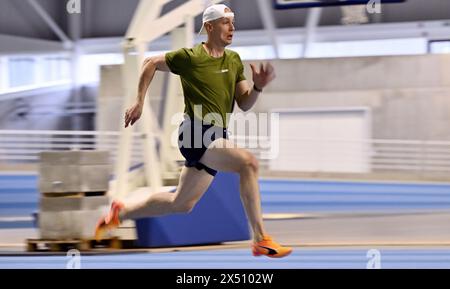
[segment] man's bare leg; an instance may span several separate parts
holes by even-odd
[[[262,240],[265,233],[263,226],[261,204],[258,180],[258,161],[252,154],[244,149],[238,148],[231,142],[229,140],[221,139],[216,139],[209,147],[201,159],[200,162],[213,169],[220,171],[228,171],[235,172],[240,174],[240,194],[245,210],[253,231],[253,238],[256,243]]]
[[[187,213],[191,211],[197,202],[207,190],[213,179],[213,177],[204,170],[199,170],[192,167],[183,167],[180,175],[178,187],[175,193],[169,192],[158,193],[153,195],[146,201],[133,206],[127,207],[127,206],[120,212],[120,220],[129,219],[134,219],[142,217],[146,217],[157,216],[175,213]]]
[[[132,205],[127,205],[119,201],[113,201],[109,213],[98,221],[95,231],[95,239],[100,240],[106,231],[113,229],[119,226],[120,222],[126,219],[133,219],[143,217],[157,216],[176,213],[186,213],[190,212],[198,201],[207,190],[213,179],[213,177],[205,171],[194,168],[183,167],[177,188],[176,193],[168,192],[158,193],[151,196],[145,201]]]

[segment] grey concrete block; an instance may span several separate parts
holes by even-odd
[[[79,166],[80,172],[80,176],[81,184],[80,182],[81,191],[85,192],[90,191],[107,191],[109,187],[109,181],[111,170],[111,165],[97,165],[93,166]]]
[[[136,240],[137,238],[136,228],[134,227],[120,227],[111,232],[110,234],[113,236],[118,238],[122,240]]]
[[[95,227],[99,219],[108,211],[108,207],[105,207],[94,210],[71,211],[57,212],[41,212],[39,215],[39,224],[40,238],[45,239],[56,239],[60,240],[67,239],[94,239]]]
[[[109,205],[109,196],[94,196],[90,197],[40,197],[40,212],[61,212],[65,211],[88,210],[95,210],[99,208],[104,207]]]
[[[40,160],[41,164],[46,165],[106,165],[110,163],[109,152],[107,151],[91,150],[93,151],[83,150],[77,151],[71,151],[53,152],[55,151],[47,152],[40,152]]]
[[[55,165],[41,164],[39,170],[39,188],[41,192],[84,192],[107,191],[109,187],[109,179],[111,170],[111,166],[106,164],[102,165]]]
[[[110,201],[109,197],[105,195],[106,196],[96,196],[86,197],[82,198],[82,205],[81,210],[94,210],[105,207],[105,206],[109,208],[109,205]]]

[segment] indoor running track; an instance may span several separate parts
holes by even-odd
[[[138,253],[80,256],[80,265],[81,269],[107,269],[111,268],[118,269],[235,269],[331,269],[366,269],[368,263],[372,257],[368,256],[368,248],[305,248],[297,247],[291,256],[280,259],[271,259],[263,257],[253,257],[248,249],[235,249],[173,252],[167,253]],[[384,269],[412,269],[419,268],[450,269],[450,248],[394,248],[379,248],[379,266]],[[0,256],[0,269],[65,269],[70,258],[64,255],[58,256]]]

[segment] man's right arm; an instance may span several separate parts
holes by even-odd
[[[138,89],[138,93],[136,103],[128,109],[125,113],[125,127],[128,127],[129,124],[133,125],[141,116],[145,98],[146,92],[152,80],[156,70],[166,71],[170,71],[166,63],[164,54],[161,55],[147,58],[144,60],[142,72],[139,79]]]
[[[143,69],[139,79],[138,91],[137,100],[138,103],[143,104],[145,98],[146,92],[154,76],[156,70],[163,71],[171,71],[167,65],[165,58],[165,54],[160,55],[146,58],[143,64]]]

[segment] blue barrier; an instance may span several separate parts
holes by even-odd
[[[248,223],[240,198],[239,189],[239,178],[238,174],[218,172],[207,191],[192,211],[188,214],[179,214],[157,217],[144,218],[136,220],[137,238],[137,245],[143,247],[154,247],[177,246],[200,244],[209,244],[230,241],[238,241],[250,239],[250,235]]]

